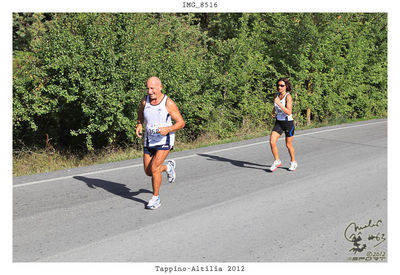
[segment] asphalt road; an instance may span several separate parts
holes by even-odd
[[[288,172],[289,158],[282,136],[278,143],[282,165],[274,174],[267,171],[273,160],[267,141],[268,137],[180,152],[173,152],[168,156],[177,162],[177,181],[169,185],[164,176],[160,194],[162,206],[154,211],[144,209],[151,196],[151,179],[145,176],[141,159],[15,178],[13,184],[13,262],[20,262],[273,262],[333,262],[366,261],[386,261],[387,245],[387,120],[373,120],[368,121],[301,131],[296,131],[294,144],[299,165],[296,172]]]

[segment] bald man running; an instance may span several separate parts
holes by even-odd
[[[159,196],[159,192],[162,180],[161,173],[166,171],[169,183],[174,182],[176,177],[175,169],[176,165],[175,160],[170,160],[164,165],[165,160],[171,149],[173,149],[176,131],[184,127],[185,123],[177,106],[174,101],[162,93],[162,84],[159,78],[153,76],[147,80],[147,95],[142,99],[138,115],[138,123],[136,129],[136,135],[142,139],[143,124],[147,125],[144,137],[144,151],[143,160],[145,173],[152,178],[153,196],[145,208],[154,210],[161,206],[161,202]],[[171,121],[175,121],[174,125]]]

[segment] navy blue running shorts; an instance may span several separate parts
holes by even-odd
[[[157,145],[159,146],[149,147],[144,147],[144,154],[149,154],[151,157],[155,155],[158,150],[172,150],[173,148],[173,146],[169,145]]]
[[[289,121],[285,121],[277,120],[276,121],[274,128],[271,130],[280,134],[281,135],[285,130],[285,133],[286,137],[290,137],[294,136],[294,131],[295,129],[294,122],[293,120]]]

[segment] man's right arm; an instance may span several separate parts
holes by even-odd
[[[144,97],[141,102],[141,104],[138,113],[138,117],[136,129],[136,136],[140,138],[142,138],[143,126],[144,121],[144,117],[143,112],[145,107],[146,101],[146,97]]]

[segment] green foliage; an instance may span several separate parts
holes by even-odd
[[[134,137],[139,104],[145,93],[146,80],[155,74],[162,80],[165,93],[176,102],[186,122],[186,127],[179,134],[183,140],[192,140],[207,132],[213,132],[223,138],[230,137],[236,132],[250,128],[267,127],[273,123],[271,116],[276,79],[285,76],[291,78],[295,121],[299,124],[305,124],[307,108],[311,110],[311,119],[318,122],[331,119],[362,118],[387,115],[387,14],[336,13],[244,14],[196,14],[62,13],[48,14],[32,13],[28,14],[13,14],[13,112],[14,146],[45,146],[45,134],[49,134],[53,146],[62,149],[90,150],[111,145],[133,144],[139,148],[141,141]]]
[[[14,121],[20,120],[29,122],[24,130],[51,134],[62,147],[84,145],[89,149],[122,142],[133,142],[139,104],[145,93],[145,84],[148,77],[156,74],[163,80],[166,93],[176,100],[188,123],[188,131],[193,130],[197,119],[202,119],[204,113],[191,111],[201,108],[201,98],[200,85],[204,72],[202,59],[204,55],[205,48],[200,30],[195,26],[190,25],[191,18],[164,14],[55,14],[53,20],[47,23],[48,32],[32,45],[38,64],[35,77],[41,82],[36,85],[26,82],[21,89],[19,83],[14,82],[14,104],[33,107],[29,98],[25,98],[23,87],[28,91],[37,90],[35,98],[40,105],[46,106],[46,111],[39,111],[35,108],[17,108]],[[14,122],[14,128],[21,128],[18,124]]]

